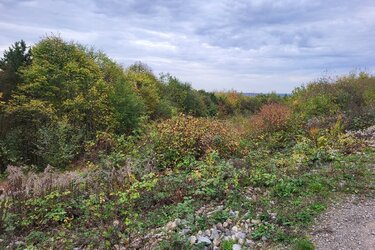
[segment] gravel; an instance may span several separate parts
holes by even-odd
[[[375,198],[363,199],[352,197],[340,203],[333,206],[324,214],[318,218],[312,230],[312,240],[317,250],[375,250]]]

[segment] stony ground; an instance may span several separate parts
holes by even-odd
[[[312,240],[317,250],[375,250],[375,197],[369,198],[365,198],[351,197],[351,198],[332,206],[327,212],[318,218],[312,230]]]

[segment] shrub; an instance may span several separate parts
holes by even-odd
[[[286,128],[291,117],[292,113],[289,107],[285,105],[277,103],[273,103],[269,104],[263,105],[258,113],[250,118],[250,124],[252,132],[274,132],[282,130]]]
[[[41,127],[37,133],[36,150],[35,154],[41,158],[41,163],[45,166],[49,164],[55,167],[62,168],[68,165],[80,151],[80,145],[79,145],[82,135],[79,131],[74,130],[64,119],[54,124],[51,124]]]
[[[239,145],[238,136],[235,131],[231,131],[229,127],[224,123],[218,120],[213,120],[201,118],[195,118],[190,116],[180,115],[173,119],[169,119],[154,125],[151,135],[146,138],[145,143],[153,145],[157,160],[162,168],[168,166],[175,166],[185,158],[188,156],[192,156],[198,159],[213,151],[217,151],[222,158],[227,158],[238,153],[239,149]]]
[[[375,104],[372,104],[374,105],[364,107],[361,111],[362,112],[351,112],[351,113],[348,120],[348,129],[353,130],[363,129],[371,126],[371,125],[375,124]]]
[[[326,95],[318,95],[313,97],[308,100],[305,101],[302,106],[302,111],[305,116],[305,117],[310,118],[315,116],[330,115],[336,114],[339,110],[339,106],[335,103],[335,98],[328,94],[324,94]]]

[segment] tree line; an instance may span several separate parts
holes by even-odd
[[[103,131],[118,134],[132,135],[149,122],[173,117],[181,113],[197,117],[224,117],[230,115],[254,113],[265,103],[283,99],[275,94],[249,97],[235,91],[216,93],[193,89],[189,83],[183,82],[169,74],[155,75],[147,65],[137,61],[126,69],[103,53],[74,42],[67,42],[56,36],[47,36],[29,48],[24,41],[15,42],[3,55],[0,61],[0,119],[0,165],[2,170],[9,164],[24,164],[42,166],[49,164],[63,167],[82,153],[85,143],[93,139],[98,132]]]

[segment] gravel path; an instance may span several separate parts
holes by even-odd
[[[352,198],[333,206],[324,214],[318,218],[312,230],[312,240],[317,250],[375,250],[375,198],[362,199],[353,197]]]

